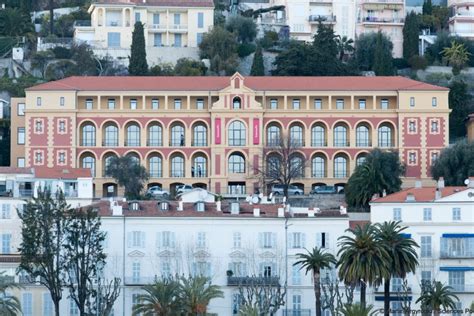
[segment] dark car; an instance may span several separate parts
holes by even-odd
[[[336,187],[334,186],[328,186],[324,185],[326,186],[320,186],[313,188],[310,194],[334,194],[338,193]]]

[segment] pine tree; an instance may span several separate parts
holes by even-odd
[[[131,54],[130,59],[129,66],[128,70],[130,75],[139,76],[148,75],[148,66],[146,58],[145,40],[144,33],[143,24],[140,22],[136,22],[134,26],[134,30],[132,36]]]
[[[377,37],[375,49],[374,54],[374,61],[373,70],[377,76],[388,76],[393,75],[394,71],[393,66],[392,53],[390,49],[384,45],[383,34],[379,31]]]
[[[432,1],[430,0],[425,0],[422,7],[422,14],[425,15],[432,15],[433,9]]]
[[[407,61],[413,56],[418,55],[418,50],[419,40],[418,36],[419,30],[419,22],[418,15],[412,11],[406,17],[405,23],[403,29],[403,56]]]
[[[264,76],[264,64],[262,50],[260,46],[258,46],[255,52],[252,66],[250,74],[252,76]]]

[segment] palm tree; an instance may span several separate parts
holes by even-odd
[[[416,267],[418,264],[418,256],[415,250],[418,246],[412,238],[407,238],[402,232],[408,228],[406,227],[402,227],[399,222],[390,221],[376,224],[376,234],[378,239],[389,254],[388,266],[390,274],[384,278],[384,312],[385,316],[389,316],[390,312],[390,278],[392,277],[405,278],[408,273],[415,272]]]
[[[440,313],[440,308],[442,307],[445,309],[452,310],[456,309],[456,301],[459,301],[459,298],[451,291],[453,287],[443,285],[440,281],[434,281],[431,285],[426,287],[422,292],[416,303],[421,303],[422,307],[428,308],[432,310],[435,316],[438,316]]]
[[[224,297],[222,292],[218,286],[210,284],[210,279],[203,276],[190,277],[186,278],[184,276],[180,278],[180,303],[185,315],[205,315],[207,311],[207,307],[210,301],[215,298],[220,298]]]
[[[8,295],[6,293],[9,288],[13,288],[18,287],[15,283],[9,281],[8,277],[3,275],[4,272],[0,272],[0,315],[7,316],[15,316],[19,314],[22,314],[20,301],[16,297]]]
[[[336,42],[338,47],[339,55],[339,59],[342,61],[346,55],[351,53],[354,52],[354,41],[346,36],[337,36],[336,38]]]
[[[11,37],[24,36],[29,35],[34,32],[34,28],[29,15],[17,8],[7,8],[0,11],[0,35]]]
[[[143,289],[146,293],[138,296],[139,303],[133,307],[133,315],[138,315],[140,314],[147,315],[166,316],[179,315],[181,305],[178,299],[179,297],[180,286],[177,280],[173,278],[165,278],[161,280],[156,280],[154,284],[144,286]]]
[[[298,261],[293,264],[296,265],[301,265],[301,269],[306,268],[306,273],[311,272],[313,277],[314,285],[314,290],[316,301],[316,316],[321,316],[322,312],[321,303],[321,295],[320,274],[320,270],[325,268],[329,268],[336,263],[336,259],[333,255],[315,247],[311,251],[307,250],[307,253],[300,253],[296,254]]]
[[[453,68],[453,74],[457,75],[469,59],[470,54],[463,43],[457,43],[453,40],[450,47],[445,47],[440,53],[446,58],[448,62]]]
[[[376,315],[377,311],[372,311],[374,305],[370,305],[365,307],[360,304],[355,303],[357,304],[345,304],[341,311],[342,315],[347,316],[369,316]]]
[[[354,236],[343,235],[338,239],[340,248],[338,253],[339,259],[337,266],[339,269],[339,277],[347,284],[360,286],[360,301],[362,306],[366,307],[366,289],[367,285],[373,285],[378,286],[383,278],[389,274],[388,269],[389,255],[386,249],[380,245],[376,237],[376,232],[374,226],[367,224],[363,226],[358,226],[353,229],[345,230]]]

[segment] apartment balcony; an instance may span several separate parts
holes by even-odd
[[[376,17],[370,16],[372,17],[367,16],[359,20],[359,24],[360,23],[368,25],[375,25],[379,24],[386,25],[398,25],[403,26],[404,22],[404,18],[394,18]]]
[[[452,292],[457,293],[474,293],[474,284],[458,284],[452,285],[454,284],[447,284],[452,288]]]
[[[168,29],[167,25],[163,24],[152,24],[148,26],[148,30],[151,32],[164,32]]]
[[[187,25],[179,24],[169,25],[169,32],[178,33],[186,33],[188,31],[188,27]]]
[[[153,284],[157,279],[157,277],[156,276],[152,277],[135,277],[131,276],[133,277],[125,277],[124,280],[124,285],[141,286],[149,284]]]
[[[471,250],[471,252],[465,251],[441,251],[440,255],[440,259],[474,259],[474,254]]]
[[[28,198],[33,196],[33,189],[19,189],[19,197],[24,197]]]
[[[289,309],[287,310],[283,309],[282,312],[283,312],[282,315],[285,316],[311,316],[311,309]]]
[[[252,276],[254,277],[248,276],[244,277],[232,276],[228,276],[227,279],[227,286],[253,285],[255,284],[259,285],[274,286],[276,287],[280,286],[280,278],[277,276],[266,277],[264,276]]]
[[[74,29],[76,29],[80,31],[94,31],[94,28],[91,23],[91,20],[76,20],[73,25]]]
[[[286,20],[285,18],[267,17],[262,17],[261,22],[261,24],[270,25],[277,25],[281,26],[286,25]]]
[[[311,15],[308,18],[308,22],[309,20],[310,24],[316,24],[320,21],[325,24],[335,24],[336,22],[336,16],[334,15]]]
[[[310,0],[310,2],[309,0],[310,4],[332,4],[333,2],[333,0]]]
[[[406,293],[412,293],[412,285],[408,285],[405,290],[403,286],[398,284],[397,285],[393,285],[393,283],[391,286],[390,293],[394,295],[398,294],[399,293],[405,293],[406,290]],[[384,289],[383,286],[379,286],[374,288],[374,292],[377,294],[382,293],[384,293]]]

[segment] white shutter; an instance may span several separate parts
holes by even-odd
[[[440,242],[441,250],[441,254],[442,256],[446,256],[448,253],[448,242],[447,238],[445,238],[441,237],[441,244]]]
[[[127,235],[127,246],[128,248],[132,247],[132,239],[133,237],[132,232],[128,232]]]
[[[301,233],[301,248],[305,248],[306,246],[306,240],[305,236],[306,238],[305,234],[306,235],[305,233]]]
[[[159,249],[162,247],[162,232],[157,232],[156,239],[156,248]]]
[[[288,242],[290,246],[290,248],[294,248],[294,233],[290,233],[288,238]]]
[[[331,248],[331,246],[329,234],[327,231],[325,234],[325,240],[326,248],[329,249]]]
[[[276,233],[272,233],[271,236],[272,240],[271,241],[272,248],[276,248],[276,237],[277,237]]]
[[[209,263],[206,263],[206,276],[209,278],[211,278],[212,273],[210,272],[212,272],[211,263],[207,262]]]
[[[175,248],[175,234],[176,233],[172,232],[170,234],[170,244],[172,248]]]
[[[247,264],[246,263],[242,263],[242,272],[241,270],[242,276],[248,276],[247,268]]]
[[[316,233],[316,246],[318,249],[321,248],[322,242],[322,237],[321,233],[317,232],[319,233]]]
[[[258,277],[259,276],[264,276],[264,263],[259,263]]]
[[[258,236],[259,247],[262,248],[264,247],[264,238],[263,233],[259,233]]]
[[[140,247],[143,248],[145,247],[145,232],[140,232]]]

